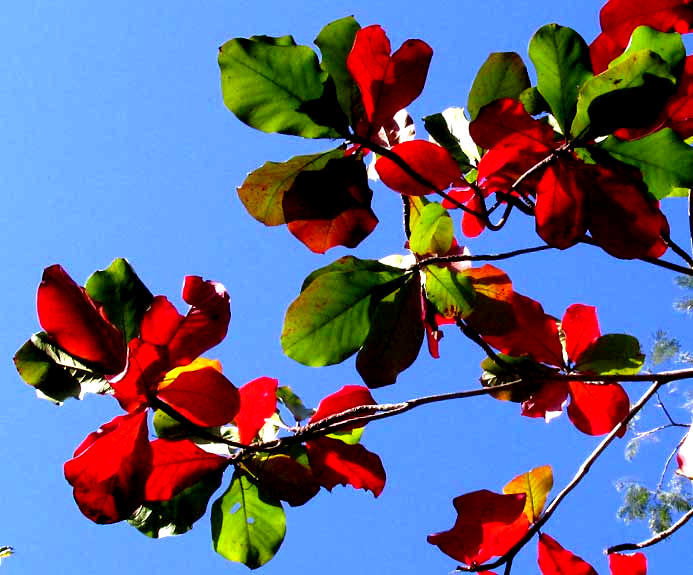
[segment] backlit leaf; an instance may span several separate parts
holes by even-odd
[[[262,489],[274,498],[285,501],[292,506],[301,506],[314,497],[319,491],[320,487],[309,467],[302,464],[291,456],[284,454],[270,455],[262,454],[246,461],[245,465],[253,475]],[[301,447],[302,452],[305,456],[305,449]]]
[[[449,251],[454,237],[453,223],[449,213],[438,203],[432,202],[424,207],[420,215],[415,221],[415,225],[411,225],[411,235],[409,240],[410,248],[413,252],[420,255],[431,254],[443,255]]]
[[[276,411],[276,396],[278,380],[267,377],[261,377],[247,383],[239,388],[240,400],[240,409],[235,419],[239,432],[240,442],[244,444],[250,444],[255,438],[266,422]]]
[[[541,533],[539,537],[538,546],[538,562],[542,575],[597,575],[596,571],[587,563],[579,557],[565,549],[552,538],[545,533]]]
[[[661,57],[669,66],[673,73],[677,73],[680,69],[682,63],[686,56],[686,52],[683,41],[680,34],[676,33],[668,33],[660,32],[648,26],[639,26],[633,32],[626,51],[620,56],[611,62],[610,67],[614,66],[627,59],[631,54],[641,50],[651,50]]]
[[[229,560],[242,563],[251,569],[255,569],[265,564],[275,555],[284,539],[286,530],[285,515],[280,502],[266,493],[245,474],[237,471],[227,491],[212,506],[212,538],[215,551]]]
[[[277,388],[276,395],[277,399],[290,411],[297,423],[300,422],[310,417],[316,411],[312,409],[306,408],[300,397],[297,396],[289,386],[282,386]]]
[[[448,108],[444,112],[423,117],[424,125],[429,134],[437,144],[445,148],[457,162],[463,172],[469,171],[473,166],[463,146],[469,147],[474,146],[471,156],[478,159],[478,152],[468,132],[468,126],[469,122],[464,115],[464,110],[460,108]],[[467,134],[458,133],[463,129]],[[466,125],[466,130],[461,127]]]
[[[570,403],[567,410],[568,416],[577,429],[589,435],[603,435],[608,433],[629,414],[630,404],[628,396],[622,387],[618,383],[606,384],[592,384],[575,381],[571,381],[569,385]],[[617,434],[620,438],[626,433],[626,427],[622,426]]]
[[[507,484],[503,489],[503,494],[513,494],[524,493],[526,496],[524,512],[530,523],[534,523],[540,516],[544,508],[548,494],[553,486],[553,475],[551,465],[545,465],[533,469],[516,477]]]
[[[491,54],[481,67],[476,76],[469,94],[467,108],[472,120],[476,118],[482,107],[500,98],[509,98],[516,99],[526,89],[530,87],[530,82],[527,70],[520,56],[513,52],[501,52]]]
[[[641,351],[638,340],[633,336],[622,334],[608,334],[598,338],[580,357],[575,369],[579,371],[604,375],[630,375],[638,373],[642,368],[645,358]]]
[[[567,308],[561,321],[561,327],[565,336],[565,347],[569,359],[574,362],[580,362],[584,352],[594,344],[601,335],[595,307],[582,304],[573,304]]]
[[[608,555],[611,575],[646,575],[647,569],[647,561],[646,557],[643,553],[627,554],[612,553]]]
[[[321,400],[316,411],[309,420],[309,423],[314,423],[347,410],[364,405],[375,405],[376,403],[367,387],[356,385],[346,385],[336,392],[327,396]]]
[[[675,473],[693,479],[693,435],[688,431],[677,453],[677,460],[678,468]]]
[[[467,317],[471,312],[475,303],[475,294],[471,280],[467,275],[449,267],[432,266],[426,266],[425,277],[426,297],[443,317],[450,318]]]

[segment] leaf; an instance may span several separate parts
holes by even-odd
[[[327,396],[321,400],[315,413],[313,414],[308,423],[311,424],[356,407],[367,405],[375,405],[376,403],[367,387],[356,385],[346,385],[336,392]],[[345,418],[339,418],[334,421],[340,421]]]
[[[572,29],[554,24],[548,24],[539,29],[532,38],[529,45],[529,55],[537,70],[537,89],[548,104],[563,133],[568,134],[572,121],[575,116],[579,89],[585,81],[592,77],[591,65],[588,46],[579,34]]]
[[[471,150],[472,157],[478,160],[478,152],[469,134],[468,126],[469,122],[464,115],[464,110],[460,108],[448,108],[442,113],[425,116],[423,120],[425,128],[436,143],[446,149],[458,164],[461,170],[466,173],[474,167],[464,149],[463,144],[469,151],[470,145],[475,149]]]
[[[296,46],[290,37],[279,42],[272,38],[259,36],[248,39],[240,38],[229,40],[220,49],[218,59],[221,73],[222,89],[225,104],[240,120],[252,127],[267,132],[276,132],[311,138],[336,138],[346,133],[346,117],[342,114],[334,92],[330,94],[326,87],[327,72],[321,70],[317,56],[308,46]]]
[[[352,94],[355,87],[353,79],[347,69],[346,61],[354,43],[355,38],[360,26],[352,15],[329,23],[321,31],[315,40],[315,44],[319,47],[322,55],[322,66],[334,81],[340,106],[347,118],[351,119],[352,111]]]
[[[669,195],[679,187],[693,187],[693,149],[682,141],[676,133],[670,128],[666,128],[635,141],[623,141],[611,136],[599,144],[599,148],[603,149],[620,161],[637,168],[641,171],[649,192],[657,199],[661,199]]]
[[[87,280],[84,288],[91,299],[103,306],[110,321],[123,335],[126,343],[139,335],[140,323],[145,312],[151,303],[153,296],[144,284],[140,280],[127,260],[120,258],[113,261],[108,268],[93,273]]]
[[[289,386],[282,386],[277,388],[276,393],[276,397],[291,413],[294,417],[297,423],[298,423],[310,417],[316,410],[306,408],[299,396],[297,396]]]
[[[548,113],[551,111],[548,104],[536,87],[530,87],[523,91],[517,98],[522,103],[525,110],[529,115],[534,116],[541,114],[545,112]]]
[[[386,475],[379,456],[369,451],[359,444],[350,445],[339,440],[326,437],[322,437],[306,442],[310,466],[317,481],[330,492],[337,484],[350,485],[356,489],[370,490],[377,498],[385,487]]]
[[[372,326],[364,343],[356,358],[356,368],[365,383],[371,388],[394,384],[399,374],[413,364],[417,357],[423,341],[424,331],[421,308],[421,288],[419,274],[413,274],[401,288],[385,297],[376,307],[372,321]]]
[[[481,362],[482,374],[480,381],[484,387],[493,387],[518,380],[518,373],[522,374],[525,383],[521,386],[515,386],[511,389],[490,393],[495,399],[520,403],[525,402],[541,389],[541,386],[533,381],[533,376],[537,376],[540,380],[545,381],[554,370],[527,357],[513,357],[500,353],[500,358],[513,369],[509,369],[496,363],[493,359],[487,357]],[[568,396],[566,390],[564,399]]]
[[[185,489],[167,501],[148,502],[140,506],[132,517],[128,518],[128,523],[149,537],[159,538],[182,534],[192,529],[193,524],[204,515],[210,498],[221,484],[223,470],[215,473],[208,474],[194,485]]]
[[[322,169],[313,171],[303,171],[297,175],[292,185],[285,193],[282,200],[283,212],[290,232],[314,252],[323,253],[333,247],[340,245],[352,248],[357,246],[362,240],[370,234],[377,224],[378,220],[371,208],[372,192],[368,186],[366,168],[362,161],[355,157],[330,158]]]
[[[455,524],[450,530],[434,534],[428,536],[427,541],[439,547],[441,551],[454,559],[470,565],[483,563],[492,557],[503,555],[525,534],[529,527],[529,523],[523,511],[525,504],[525,494],[502,495],[486,490],[480,490],[457,497],[452,502],[458,514]]]
[[[247,383],[239,388],[240,400],[240,410],[234,419],[239,431],[239,441],[244,444],[250,444],[265,424],[266,420],[275,414],[278,380],[267,377],[261,377]]]
[[[677,461],[678,467],[676,471],[677,474],[693,479],[693,435],[689,431],[686,435],[677,452]]]
[[[274,498],[287,502],[291,507],[301,506],[314,497],[319,492],[320,486],[314,477],[309,467],[301,463],[292,457],[285,454],[269,455],[263,454],[248,460],[245,464],[256,479],[261,488]],[[299,447],[301,453],[305,457],[305,448]]]
[[[524,513],[531,524],[535,522],[540,516],[544,508],[548,494],[551,490],[553,486],[553,475],[551,465],[545,465],[533,469],[528,472],[519,475],[509,482],[503,489],[503,494],[518,494],[523,493],[526,495]]]
[[[632,54],[618,64],[585,82],[580,89],[577,105],[577,111],[569,133],[575,138],[583,140],[608,134],[618,128],[626,128],[647,126],[655,117],[661,107],[674,90],[676,78],[672,75],[668,64],[654,52],[649,50],[642,50]]]
[[[308,286],[316,279],[322,275],[333,272],[373,271],[374,273],[381,272],[385,269],[389,269],[395,266],[389,266],[377,260],[364,260],[351,256],[344,256],[326,266],[317,269],[310,273],[305,279],[301,287],[301,292],[305,291]]]
[[[638,26],[633,32],[626,51],[620,56],[611,62],[610,67],[616,65],[625,60],[632,54],[642,50],[650,50],[654,52],[664,60],[669,66],[673,74],[677,74],[686,56],[686,52],[684,44],[680,34],[676,33],[668,33],[660,32],[648,26]]]
[[[380,26],[373,25],[361,29],[357,32],[352,49],[347,59],[347,68],[359,89],[368,127],[364,136],[373,134],[399,111],[417,98],[423,89],[433,52],[429,45],[420,40],[407,40],[394,54],[390,55],[391,47],[385,32]]]
[[[475,294],[471,280],[467,275],[449,267],[427,266],[425,272],[425,281],[426,297],[443,317],[449,318],[453,317],[457,318],[469,316],[475,304]]]
[[[20,375],[25,382],[35,388],[38,395],[59,404],[71,397],[82,399],[86,393],[104,394],[110,387],[104,376],[70,355],[52,343],[43,331],[32,336],[17,352],[14,357],[14,363]]]
[[[384,184],[399,193],[409,196],[419,196],[445,190],[452,185],[464,183],[459,165],[446,149],[436,144],[423,140],[412,140],[395,145],[390,151],[395,154],[408,164],[410,168],[428,182],[427,184],[413,178],[392,160],[384,156],[379,157],[375,165],[377,172]]]
[[[643,367],[645,356],[641,352],[638,340],[633,336],[622,334],[608,334],[598,338],[579,358],[576,368],[579,372],[596,373],[600,375],[632,375],[638,373]]]
[[[626,554],[612,553],[608,555],[611,575],[646,575],[647,569],[647,560],[645,555],[641,553],[631,554]]]
[[[596,571],[586,562],[571,552],[565,549],[552,538],[545,533],[541,533],[539,537],[538,546],[538,562],[542,575],[597,575]]]
[[[186,439],[181,440],[157,439],[150,443],[152,455],[151,470],[145,484],[144,501],[168,501],[182,491],[194,485],[209,475],[224,470],[229,464],[229,460],[224,457],[204,451],[193,442]]]
[[[471,120],[475,120],[482,107],[500,98],[508,98],[517,99],[521,93],[531,85],[527,71],[522,59],[516,52],[501,52],[491,54],[481,67],[476,76],[469,94],[467,107]]]
[[[443,255],[449,251],[453,243],[454,233],[452,219],[446,209],[440,203],[432,202],[424,207],[420,215],[411,226],[411,235],[409,239],[410,249],[415,253],[421,255],[432,254]]]
[[[61,266],[53,265],[44,270],[37,296],[37,308],[40,324],[54,343],[73,356],[97,366],[107,374],[118,374],[125,366],[126,354],[123,336],[118,329],[103,317],[95,304],[83,289],[74,282]]]
[[[630,404],[628,396],[621,386],[617,383],[609,384],[594,384],[572,381],[569,384],[570,403],[567,410],[568,416],[577,429],[588,435],[603,435],[608,433],[626,417],[630,410]],[[626,426],[621,426],[617,435],[622,438],[626,431]]]
[[[242,563],[251,569],[255,569],[265,564],[276,554],[284,539],[286,530],[285,515],[280,502],[267,494],[246,475],[236,470],[228,490],[212,505],[212,538],[215,551],[229,560]]]
[[[344,157],[344,148],[340,148],[316,154],[296,156],[285,162],[267,162],[247,176],[243,183],[237,190],[239,197],[251,216],[268,226],[274,226],[286,223],[283,207],[283,201],[284,195],[293,185],[297,176],[305,171],[314,171],[323,169],[329,160]]]
[[[371,325],[371,308],[384,297],[398,288],[406,275],[403,270],[380,264],[379,268],[366,260],[361,269],[343,272],[332,271],[323,273],[312,280],[287,310],[281,337],[281,344],[285,354],[300,363],[312,366],[321,366],[339,363],[354,353],[363,345]],[[360,268],[362,260],[350,260],[350,265]]]
[[[75,500],[83,514],[94,522],[102,524],[114,523],[129,518],[144,500],[144,488],[151,469],[152,454],[148,438],[146,410],[134,413],[118,416],[87,436],[74,453],[73,458],[66,462],[64,468],[65,478],[72,487]]]
[[[566,353],[571,361],[578,363],[581,359],[585,351],[597,341],[601,334],[599,326],[595,307],[582,304],[573,304],[567,308],[561,321],[561,328],[564,332]]]

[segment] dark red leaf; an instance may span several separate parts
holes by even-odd
[[[630,403],[627,394],[619,384],[594,384],[572,381],[569,385],[570,403],[567,410],[568,416],[573,424],[581,431],[589,435],[602,435],[608,433],[620,422],[626,417],[630,409]],[[622,426],[617,435],[622,438],[626,431],[626,427]]]
[[[126,352],[124,337],[106,318],[103,313],[80,286],[75,283],[60,265],[54,265],[45,269],[37,294],[37,307],[40,324],[56,344],[75,357],[94,363],[104,370],[105,374],[117,374],[125,368]]]
[[[410,104],[421,92],[424,86],[433,50],[422,40],[408,40],[391,56],[391,45],[381,26],[373,25],[361,29],[357,32],[352,49],[347,59],[347,68],[359,88],[364,109],[369,126],[364,130],[359,130],[363,137],[375,133],[380,127],[393,117],[396,112]]]
[[[562,410],[563,403],[568,399],[569,387],[567,383],[562,381],[550,381],[544,383],[538,391],[531,394],[529,398],[522,403],[522,415],[535,418],[543,418],[548,421],[560,413]]]
[[[383,490],[386,479],[386,475],[379,456],[369,451],[359,444],[349,445],[339,440],[326,437],[305,442],[311,468],[316,479],[321,485],[330,491],[337,485],[350,485],[355,488],[369,490],[377,497]]]
[[[464,235],[471,238],[476,237],[484,231],[486,224],[483,219],[469,212],[465,212],[462,217],[461,228]],[[475,195],[467,202],[466,206],[475,213],[483,214],[483,200]]]
[[[625,47],[619,46],[611,37],[601,32],[589,46],[593,72],[596,76],[608,68],[608,64],[623,52]]]
[[[383,156],[378,159],[375,166],[379,176],[385,185],[402,194],[410,196],[419,196],[444,190],[453,185],[462,185],[462,173],[459,165],[446,149],[436,144],[423,140],[413,140],[398,144],[390,150],[404,160],[413,170],[431,183],[433,187],[425,185],[415,180],[390,159]]]
[[[265,420],[273,415],[276,410],[276,392],[278,385],[278,380],[267,377],[260,377],[246,384],[239,388],[240,400],[240,409],[234,420],[238,428],[241,443],[250,444],[255,438],[260,429],[264,426]]]
[[[646,575],[647,571],[647,563],[646,556],[641,553],[627,555],[625,554],[613,553],[608,555],[611,575]]]
[[[67,481],[72,485],[75,500],[83,514],[96,523],[114,523],[128,518],[143,501],[145,484],[151,468],[152,453],[148,437],[146,410],[119,416],[89,435],[76,450],[73,458],[65,463],[64,471]]]
[[[110,384],[114,391],[114,395],[123,409],[131,413],[149,405],[152,396],[156,389],[156,385],[163,377],[168,370],[168,359],[164,353],[165,349],[137,338],[130,341],[128,345],[128,362],[127,369],[120,377],[110,380]]]
[[[561,322],[561,326],[565,336],[565,345],[567,354],[570,360],[575,363],[579,363],[582,354],[598,339],[601,334],[599,326],[595,307],[581,304],[574,304],[568,307]]]
[[[429,535],[426,541],[439,547],[441,551],[455,559],[469,565],[484,562],[492,557],[503,555],[526,533],[529,527],[529,522],[524,512],[526,494],[514,494],[504,495],[485,490],[480,490],[457,497],[453,501],[458,516],[453,528],[447,531]]]
[[[319,492],[320,486],[310,469],[289,456],[284,454],[277,455],[263,456],[247,460],[246,465],[263,489],[274,497],[288,503],[292,506],[302,506]]]
[[[376,403],[367,387],[356,385],[346,385],[336,392],[322,399],[318,405],[316,412],[310,418],[309,423],[313,423],[342,412],[363,405],[375,405]]]
[[[285,218],[290,232],[314,252],[323,253],[333,247],[340,245],[353,248],[372,232],[379,221],[371,208],[372,192],[368,186],[367,173],[362,161],[353,157],[330,159],[323,170],[305,171],[297,176],[291,188],[284,194],[282,204]]]
[[[543,532],[539,537],[538,548],[538,562],[542,575],[597,575],[596,571],[587,563],[579,557],[564,548],[552,538]]]
[[[236,387],[221,373],[212,367],[205,367],[201,369],[182,372],[172,381],[159,386],[157,397],[193,423],[202,427],[210,427],[223,425],[231,422],[238,413],[240,405],[240,395]]]
[[[167,501],[181,491],[193,485],[210,473],[221,470],[228,465],[228,459],[218,455],[206,452],[189,440],[181,440],[175,441],[164,439],[157,439],[151,442],[152,458],[152,467],[151,472],[146,482],[144,496],[145,501]]]

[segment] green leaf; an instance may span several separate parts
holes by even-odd
[[[127,260],[120,258],[113,261],[109,267],[104,270],[97,271],[90,276],[85,285],[86,292],[92,299],[104,306],[108,318],[124,335],[126,344],[132,339],[139,336],[140,323],[144,314],[151,304],[153,297],[151,293],[138,277]]]
[[[518,97],[518,99],[523,105],[527,113],[533,116],[550,112],[550,108],[548,104],[536,87],[530,87],[522,92]]]
[[[425,273],[425,286],[427,299],[435,306],[439,313],[445,317],[464,317],[470,314],[473,309],[476,296],[471,280],[465,275],[450,267],[427,266]]]
[[[169,439],[178,439],[191,436],[191,428],[163,411],[158,409],[154,412],[153,423],[157,437]]]
[[[467,107],[471,120],[475,119],[482,107],[500,98],[510,98],[517,99],[521,93],[531,85],[526,68],[520,56],[513,52],[502,52],[491,54],[482,66],[476,76],[469,94]]]
[[[643,366],[645,357],[641,352],[638,340],[632,336],[623,334],[608,334],[598,338],[594,344],[583,353],[576,367],[578,371],[595,373],[601,375],[630,375],[638,373]]]
[[[255,569],[265,564],[275,555],[284,539],[286,530],[285,515],[280,501],[272,498],[266,494],[243,473],[235,471],[230,488],[212,506],[212,538],[215,551],[229,560],[242,563],[251,569]]]
[[[453,222],[447,210],[440,203],[432,202],[424,207],[420,215],[415,221],[411,228],[410,249],[415,253],[420,255],[431,254],[444,255],[450,250],[454,236]]]
[[[312,409],[306,408],[299,396],[297,396],[289,386],[282,386],[277,388],[276,397],[291,413],[295,417],[296,422],[300,422],[310,417],[316,411]]]
[[[643,50],[651,50],[661,57],[669,66],[673,74],[677,75],[686,57],[686,50],[681,35],[675,32],[669,33],[660,32],[647,26],[639,26],[633,32],[627,49],[624,53],[609,64],[610,68],[619,64],[625,60],[633,53]]]
[[[507,369],[490,358],[484,359],[481,364],[482,369],[481,384],[485,387],[494,387],[518,380],[518,373],[522,373],[523,385],[495,392],[491,395],[498,400],[520,403],[528,399],[530,395],[540,389],[541,384],[537,384],[532,381],[532,375],[545,377],[555,371],[527,357],[514,357],[503,354],[498,354],[499,358],[513,369]]]
[[[617,159],[641,170],[645,182],[651,194],[659,200],[676,192],[679,187],[693,187],[693,149],[682,141],[672,129],[666,128],[642,138],[631,141],[622,141],[612,136],[600,143],[598,147],[608,152]]]
[[[250,126],[263,131],[296,135],[308,138],[336,138],[347,131],[346,120],[337,101],[333,82],[327,82],[328,75],[319,65],[317,55],[308,46],[297,46],[289,36],[278,39],[262,36],[247,39],[239,38],[228,41],[220,49],[218,60],[221,72],[222,90],[225,104],[239,119]],[[330,125],[323,124],[326,119]]]
[[[281,344],[285,354],[300,363],[311,366],[321,366],[339,363],[357,351],[362,345],[370,331],[372,306],[400,286],[406,271],[371,261],[353,259],[343,263],[356,267],[351,271],[326,271],[311,280],[287,311],[281,336]]]
[[[14,357],[14,363],[20,375],[25,382],[36,388],[37,395],[59,404],[71,397],[78,399],[82,399],[86,393],[104,394],[110,387],[103,374],[95,372],[92,368],[73,357],[51,342],[47,334],[40,332],[32,336],[17,352]]]
[[[223,474],[223,470],[210,474],[194,485],[182,491],[168,501],[148,502],[139,507],[132,517],[127,522],[141,532],[151,538],[160,538],[182,534],[192,529],[193,524],[205,514],[208,502],[211,497],[221,484]]]
[[[359,443],[363,434],[365,427],[361,427],[345,431],[341,431],[326,435],[328,437],[339,440],[349,445],[354,445]]]
[[[351,75],[347,70],[346,61],[354,42],[356,34],[361,27],[352,15],[332,22],[324,27],[315,40],[315,44],[319,47],[322,55],[322,67],[327,71],[334,81],[338,100],[342,110],[347,117],[351,120],[352,108],[352,97],[355,85]]]
[[[567,134],[576,111],[578,91],[584,82],[592,76],[589,48],[581,36],[572,29],[554,24],[548,24],[539,29],[532,38],[529,45],[529,55],[537,71],[537,90],[548,104],[563,133]]]
[[[380,301],[376,307],[372,320],[372,326],[356,360],[357,370],[368,387],[373,388],[394,384],[399,374],[413,364],[417,357],[424,338],[424,325],[422,320],[420,274],[412,274],[403,286]]]
[[[268,226],[274,226],[286,223],[282,203],[284,195],[293,185],[297,176],[306,171],[322,170],[330,159],[340,158],[344,156],[344,148],[341,147],[330,151],[316,154],[296,156],[285,162],[267,162],[261,167],[250,173],[237,191],[240,199],[251,216]]]
[[[673,91],[677,79],[671,73],[669,65],[658,55],[650,50],[642,50],[633,53],[618,64],[585,82],[579,92],[576,115],[573,121],[570,132],[573,137],[583,140],[608,134],[619,128],[631,128],[647,126],[653,121],[664,103]]]
[[[377,260],[362,260],[353,256],[344,256],[326,266],[317,269],[310,273],[305,279],[301,287],[301,292],[305,291],[314,280],[327,273],[339,272],[366,271],[370,271],[376,273],[390,270],[391,266],[386,265]]]
[[[459,135],[455,134],[453,127],[444,113],[437,113],[423,118],[425,128],[432,138],[440,145],[446,149],[457,162],[464,174],[474,167],[461,145],[461,140]],[[464,116],[464,112],[462,108],[450,108],[446,110],[448,117],[454,115],[462,122],[469,123]]]

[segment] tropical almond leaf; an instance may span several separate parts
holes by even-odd
[[[615,158],[640,170],[649,192],[657,199],[661,199],[675,192],[677,188],[688,188],[693,187],[693,149],[679,138],[677,134],[670,128],[665,128],[642,138],[631,141],[623,141],[611,136],[599,144],[600,148],[608,152]]]
[[[301,463],[287,454],[270,455],[262,454],[244,462],[262,487],[264,491],[268,492],[272,497],[287,502],[291,507],[301,506],[314,497],[319,492],[320,486],[314,477],[309,467]],[[305,447],[301,449],[305,455]]]
[[[312,366],[321,366],[339,363],[357,351],[363,344],[370,328],[372,306],[400,286],[405,271],[379,263],[379,271],[373,271],[372,264],[366,261],[364,269],[342,272],[325,272],[313,279],[289,307],[285,317],[281,338],[281,343],[285,354],[300,363]]]
[[[275,378],[261,377],[249,382],[239,388],[240,400],[240,410],[236,416],[235,421],[238,428],[240,443],[250,444],[256,437],[265,424],[267,419],[273,416],[276,410],[277,392],[278,382]]]
[[[530,523],[536,522],[544,508],[548,494],[553,486],[553,475],[551,465],[545,465],[533,469],[528,472],[519,475],[509,482],[503,489],[503,494],[513,494],[524,493],[526,496],[524,512]]]
[[[643,553],[627,554],[612,553],[608,555],[611,575],[646,575],[647,571],[647,561],[646,557]]]
[[[508,98],[517,99],[521,93],[531,85],[526,67],[519,55],[513,52],[502,52],[491,54],[481,67],[476,76],[469,94],[467,108],[471,119],[474,120],[482,107],[500,98]]]
[[[440,203],[432,202],[424,207],[420,215],[415,221],[415,225],[411,226],[410,249],[415,253],[420,255],[431,254],[444,255],[450,250],[454,237],[454,232],[452,219],[446,209]]]
[[[465,317],[471,313],[474,307],[476,296],[471,279],[466,274],[449,267],[427,266],[425,273],[425,281],[426,297],[436,308],[440,314],[447,318],[456,318]]]
[[[641,352],[640,344],[635,337],[624,334],[608,334],[598,338],[579,358],[579,362],[576,366],[577,371],[595,373],[601,375],[632,375],[638,373],[643,367],[645,357]]]
[[[251,569],[255,569],[267,563],[276,553],[284,540],[286,529],[285,515],[280,502],[267,494],[244,473],[236,471],[228,490],[212,505],[212,538],[215,551],[229,560],[242,563]]]
[[[327,152],[293,157],[285,162],[268,162],[248,175],[241,186],[237,190],[239,197],[251,216],[268,226],[274,226],[286,223],[282,202],[284,195],[293,185],[296,177],[303,172],[323,169],[330,159],[344,157],[344,148],[338,148]]]
[[[71,397],[82,399],[86,393],[104,394],[110,387],[103,374],[98,373],[54,344],[43,331],[32,336],[17,352],[14,357],[14,363],[20,375],[24,381],[35,388],[38,395],[59,404]]]
[[[366,387],[358,385],[346,385],[336,392],[327,396],[321,400],[316,411],[309,420],[309,423],[314,423],[353,408],[368,405],[372,405],[376,404],[370,392]]]
[[[336,138],[346,130],[346,118],[341,112],[335,95],[333,116],[338,127],[322,125],[315,119],[316,110],[329,103],[321,102],[324,95],[329,96],[326,86],[327,72],[321,70],[316,53],[309,47],[295,45],[290,37],[284,37],[278,41],[270,37],[259,36],[248,39],[240,38],[229,40],[220,48],[218,60],[221,72],[222,92],[226,106],[242,121],[252,127],[267,132],[277,132],[311,138]],[[338,119],[341,114],[344,126]],[[320,113],[321,118],[329,114]]]
[[[579,557],[564,548],[552,538],[545,533],[541,533],[539,537],[538,546],[538,563],[542,575],[597,575],[596,571],[587,563]]]
[[[478,162],[478,151],[469,134],[469,120],[465,117],[463,108],[448,108],[443,112],[427,116],[423,118],[425,128],[436,143],[446,149],[457,162],[461,170],[466,173],[474,167],[469,158],[472,157]]]
[[[312,416],[315,410],[306,408],[300,397],[294,393],[290,386],[282,386],[277,388],[276,395],[277,399],[290,411],[297,423],[302,421]]]
[[[530,40],[529,55],[537,71],[537,89],[548,104],[563,133],[567,134],[576,111],[578,92],[583,83],[592,76],[589,48],[580,35],[572,29],[554,24],[548,24],[539,29]]]
[[[681,35],[677,33],[667,33],[656,30],[647,26],[639,26],[633,32],[628,47],[624,53],[609,64],[609,67],[617,65],[628,58],[631,54],[641,50],[650,50],[656,53],[667,63],[674,74],[678,73],[683,62],[686,56],[686,50]]]

